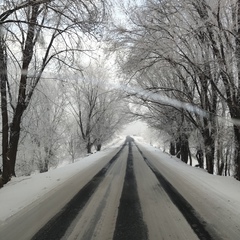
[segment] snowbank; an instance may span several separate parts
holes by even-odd
[[[4,221],[42,196],[55,188],[65,181],[81,171],[83,171],[89,167],[93,164],[99,159],[103,157],[116,149],[116,145],[112,145],[104,150],[91,155],[84,158],[77,159],[75,163],[64,165],[58,168],[49,170],[48,172],[39,174],[34,174],[30,176],[14,178],[1,189],[0,190],[0,223]],[[119,146],[121,142],[117,141],[118,145]]]

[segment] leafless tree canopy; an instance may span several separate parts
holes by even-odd
[[[2,122],[2,146],[3,168],[3,179],[6,183],[15,172],[16,158],[21,130],[21,124],[24,112],[28,107],[39,82],[46,70],[53,72],[59,71],[63,65],[73,68],[76,60],[76,56],[89,50],[85,48],[84,42],[88,38],[94,37],[96,39],[101,37],[108,14],[107,1],[84,1],[74,0],[70,1],[52,0],[37,0],[35,1],[6,1],[1,5],[0,24],[0,54],[1,76],[1,100]]]
[[[223,173],[223,169],[227,170],[230,164],[235,170],[235,177],[240,180],[240,138],[239,121],[240,115],[239,56],[239,22],[240,12],[239,1],[234,0],[218,1],[203,0],[195,1],[179,1],[175,0],[167,1],[150,0],[136,5],[126,12],[127,20],[120,25],[116,24],[112,31],[112,35],[115,40],[111,47],[119,52],[119,64],[128,80],[133,87],[140,86],[141,91],[137,90],[132,96],[133,103],[144,105],[149,109],[141,116],[157,128],[166,128],[164,122],[169,122],[169,127],[174,126],[173,121],[181,128],[174,128],[174,132],[168,132],[171,142],[175,144],[183,161],[187,160],[188,139],[198,132],[201,138],[197,147],[204,150],[206,162],[206,167],[209,173]],[[234,141],[228,146],[229,138],[223,138],[224,131],[230,136],[234,135]],[[173,118],[170,112],[174,112],[179,116]],[[230,125],[227,119],[232,118]],[[187,150],[181,151],[182,147]]]

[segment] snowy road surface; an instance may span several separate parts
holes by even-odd
[[[111,240],[146,240],[171,240],[180,239],[184,240],[205,239],[220,239],[238,240],[240,235],[240,218],[238,209],[232,212],[225,208],[227,203],[225,197],[221,198],[212,197],[215,189],[207,185],[204,179],[200,179],[199,174],[194,175],[194,170],[184,173],[181,169],[173,168],[169,161],[162,161],[142,145],[129,140],[123,146],[107,156],[103,157],[85,171],[75,175],[57,188],[40,198],[0,227],[0,239],[8,240],[19,239],[44,239],[48,240],[52,239]],[[192,175],[192,181],[188,181]]]

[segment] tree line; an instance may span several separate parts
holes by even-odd
[[[190,145],[194,144],[195,152],[204,154],[205,164],[199,163],[201,167],[205,167],[209,173],[223,175],[234,175],[236,179],[240,180],[240,40],[240,0],[189,0],[183,1],[173,0],[167,1],[149,0],[134,4],[124,10],[127,20],[112,27],[112,38],[116,39],[110,47],[118,52],[118,63],[131,88],[136,88],[135,92],[128,95],[134,104],[140,106],[141,111],[133,113],[143,119],[153,127],[159,130],[164,130],[169,137],[171,154],[175,154],[187,163],[191,156]]]
[[[94,145],[99,151],[103,143],[109,141],[113,135],[126,120],[126,117],[122,114],[126,109],[121,100],[121,94],[115,92],[108,82],[111,78],[104,64],[99,61],[92,61],[98,63],[91,64],[89,59],[95,59],[94,50],[101,40],[110,14],[108,1],[98,0],[91,1],[71,0],[51,0],[17,1],[13,0],[1,2],[0,9],[0,71],[1,97],[1,144],[2,172],[1,183],[6,184],[19,169],[25,174],[29,174],[37,169],[41,172],[48,171],[49,167],[57,164],[59,154],[67,151],[73,162],[83,149],[90,154]],[[91,45],[93,41],[96,46]]]
[[[24,168],[25,174],[29,174],[37,168],[41,172],[47,171],[50,166],[57,164],[60,154],[67,151],[73,162],[83,149],[90,154],[93,147],[99,150],[127,120],[128,106],[134,106],[131,113],[145,121],[152,127],[165,133],[169,138],[170,153],[180,158],[187,163],[194,153],[198,155],[199,167],[205,167],[210,174],[233,175],[240,180],[240,20],[240,0],[187,0],[182,2],[177,0],[161,1],[157,0],[141,1],[131,1],[129,6],[125,6],[126,2],[121,3],[125,17],[119,23],[117,14],[111,15],[111,4],[107,1],[54,0],[12,1],[1,3],[0,24],[0,58],[1,110],[2,180],[5,185],[18,170]],[[113,80],[106,68],[114,72],[116,68],[95,60],[99,58],[95,52],[102,40],[116,58],[124,87],[125,93],[118,91],[109,83],[108,79]],[[126,96],[131,104],[122,101]]]

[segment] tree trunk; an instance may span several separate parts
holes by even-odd
[[[204,159],[203,152],[201,148],[200,147],[197,151],[196,156],[198,162],[198,166],[201,168],[205,167],[204,166]]]
[[[213,174],[214,172],[214,165],[215,149],[216,123],[214,118],[210,116],[209,118],[204,118],[203,120],[204,124],[202,134],[204,142],[206,165],[208,173]]]
[[[240,127],[235,125],[234,124],[234,129],[235,145],[234,161],[235,163],[235,178],[238,180],[240,180]]]
[[[10,162],[7,155],[8,151],[8,137],[9,139],[8,132],[9,127],[8,123],[8,119],[7,98],[7,61],[3,39],[0,35],[0,69],[1,69],[0,73],[1,93],[1,105],[2,125],[2,157],[3,167],[2,182],[3,184],[7,183],[10,179]]]
[[[34,44],[35,44],[34,39],[35,32],[36,28],[37,17],[39,13],[39,6],[30,7],[32,11],[31,16],[28,26],[28,30],[24,48],[23,51],[23,59],[21,71],[21,75],[19,87],[17,106],[16,107],[10,129],[10,133],[9,146],[8,154],[10,161],[10,172],[11,176],[15,176],[15,166],[19,140],[21,127],[20,127],[23,114],[27,106],[26,100],[27,76],[28,71],[31,60],[32,60]]]
[[[101,151],[102,144],[98,143],[100,144],[97,144],[97,151]]]
[[[222,176],[224,168],[224,162],[221,162],[220,166],[219,164],[218,167],[218,173],[217,174],[221,176]]]
[[[181,141],[180,136],[176,141],[176,157],[179,158],[181,157]]]
[[[217,175],[221,175],[220,176],[223,174],[224,164],[225,166],[224,162],[223,151],[223,146],[222,142],[220,142],[219,136],[218,138],[217,151],[216,150],[217,158],[216,156],[217,162]]]
[[[15,112],[14,111],[14,116],[13,120],[11,124],[10,131],[10,136],[9,145],[8,156],[10,160],[10,172],[11,176],[16,176],[15,171],[16,160],[18,147],[20,135],[21,127],[20,128],[21,120],[22,116],[25,109],[19,105],[18,105]]]
[[[89,154],[93,153],[91,151],[92,147],[92,143],[90,141],[90,139],[87,143],[86,149],[87,147],[87,153]]]
[[[188,151],[190,163],[190,166],[192,166],[192,157],[191,152],[189,146],[188,147]]]
[[[44,159],[44,163],[42,165],[41,163],[40,169],[40,173],[48,172],[49,166],[49,161],[46,157],[46,159]]]
[[[175,143],[172,141],[170,143],[170,150],[169,151],[172,156],[174,156],[176,153]]]
[[[214,172],[214,154],[215,152],[214,139],[211,138],[211,137],[207,137],[204,139],[205,145],[205,156],[207,169],[208,173],[213,174]]]
[[[227,148],[225,155],[225,161],[224,172],[225,176],[231,176],[228,174],[228,170],[230,165],[231,153],[230,155],[231,149],[229,148]]]
[[[189,151],[189,147],[188,138],[186,134],[182,134],[180,140],[181,138],[181,144],[180,142],[181,146],[180,151],[181,151],[180,156],[181,154],[181,160],[187,164],[188,160]]]

